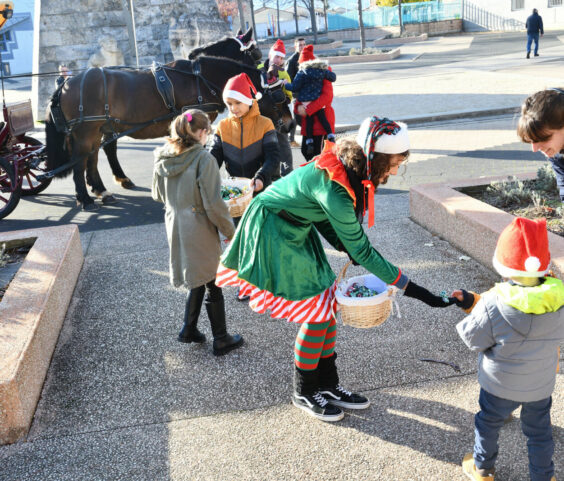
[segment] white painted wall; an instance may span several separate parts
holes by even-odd
[[[3,53],[3,62],[9,64],[11,73],[14,74],[32,73],[33,43],[33,29],[34,7],[35,0],[18,0],[14,2],[14,19],[23,14],[27,13],[29,17],[27,21],[20,23],[11,29],[12,41],[9,45],[9,53]]]
[[[474,23],[478,26],[491,30],[519,30],[524,28],[527,17],[531,15],[533,8],[537,8],[539,14],[542,18],[545,29],[549,29],[564,28],[564,6],[548,7],[548,0],[525,0],[523,9],[514,11],[510,8],[512,4],[511,0],[464,0],[464,16],[465,24],[470,24]]]

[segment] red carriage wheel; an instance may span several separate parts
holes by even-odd
[[[0,156],[0,219],[4,218],[14,210],[19,201],[21,193],[21,186],[16,181],[14,169],[10,162],[4,158]]]
[[[22,180],[21,185],[21,196],[27,196],[36,195],[43,191],[48,187],[52,180],[51,178],[45,179],[40,182],[37,178],[38,175],[43,174],[48,171],[46,163],[48,154],[44,151],[37,156],[33,156],[26,164],[21,175]],[[24,136],[21,141],[17,141],[12,148],[14,153],[21,152],[25,155],[35,147],[44,145],[38,140],[28,136]]]

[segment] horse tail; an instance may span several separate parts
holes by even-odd
[[[66,133],[59,130],[53,118],[51,110],[54,106],[52,101],[49,106],[46,122],[45,130],[46,136],[47,166],[48,170],[53,170],[64,165],[70,161],[70,155],[66,143]],[[69,166],[69,168],[62,171],[54,176],[61,178],[70,174],[72,170],[72,166]]]

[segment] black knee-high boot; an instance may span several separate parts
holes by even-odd
[[[352,409],[365,409],[371,404],[367,398],[359,394],[351,392],[345,389],[340,384],[336,364],[337,352],[331,356],[326,358],[321,358],[318,365],[319,375],[319,393],[324,396],[330,404],[343,408]]]
[[[178,336],[178,341],[186,343],[194,342],[197,343],[203,343],[206,339],[204,334],[197,329],[197,324],[205,292],[205,286],[200,286],[190,290],[187,297],[185,310],[184,325]]]
[[[319,377],[319,373],[318,369],[312,370],[302,370],[295,366],[294,375],[294,392],[292,398],[292,403],[312,416],[324,421],[328,421],[332,422],[341,420],[344,416],[343,412],[340,408],[329,403],[318,391]]]
[[[217,356],[223,355],[239,347],[243,344],[243,339],[241,335],[237,334],[231,335],[227,333],[226,325],[224,301],[223,295],[221,294],[214,299],[207,297],[205,301],[205,306],[209,317],[214,338],[213,345],[213,354]]]

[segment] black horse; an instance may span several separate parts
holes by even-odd
[[[77,201],[86,211],[96,208],[86,189],[85,177],[94,194],[107,199],[111,195],[106,190],[97,169],[98,150],[104,135],[127,133],[130,137],[141,139],[157,138],[167,135],[172,116],[157,90],[152,72],[148,70],[141,70],[109,68],[105,69],[91,69],[72,78],[65,83],[59,97],[60,111],[71,131],[65,133],[58,131],[52,114],[48,115],[46,126],[48,160],[47,165],[49,170],[55,170],[57,177],[64,177],[72,171],[75,184]],[[256,68],[225,58],[199,56],[196,61],[178,60],[163,66],[173,86],[175,98],[175,110],[180,111],[184,108],[203,108],[211,106],[215,115],[225,109],[221,94],[228,79],[242,72],[247,73],[259,91],[263,92],[260,73]],[[285,100],[278,103],[271,92],[261,98],[260,105],[262,114],[273,118],[277,124],[290,125],[292,118]],[[138,128],[132,133],[132,127]]]
[[[230,59],[244,63],[250,66],[254,66],[260,61],[262,54],[260,50],[253,39],[253,31],[251,26],[244,35],[240,29],[235,37],[225,37],[219,40],[194,49],[189,53],[189,59],[194,60],[200,55],[230,58]],[[106,143],[104,142],[111,140],[111,136],[104,136],[103,141],[104,144],[103,149],[110,165],[115,182],[125,189],[131,189],[136,186],[124,172],[119,162],[117,155],[117,140]],[[111,196],[105,199],[111,201]]]

